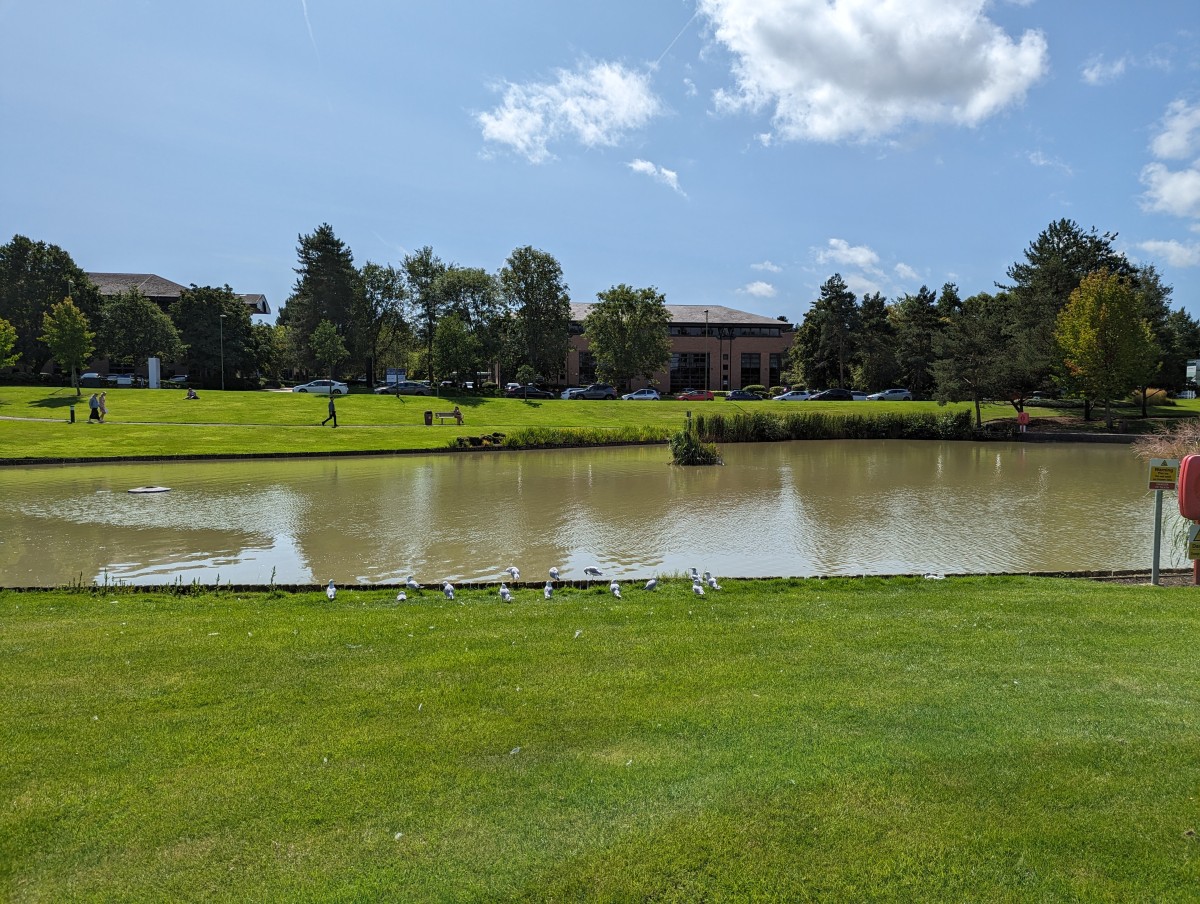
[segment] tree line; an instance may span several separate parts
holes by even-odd
[[[979,421],[979,403],[985,399],[1007,399],[1020,411],[1032,392],[1052,390],[1083,400],[1087,417],[1093,403],[1106,407],[1137,389],[1157,388],[1175,392],[1185,388],[1187,360],[1200,354],[1200,324],[1183,309],[1170,309],[1171,291],[1152,265],[1135,265],[1114,248],[1116,234],[1084,230],[1069,219],[1051,223],[1006,271],[1006,281],[985,292],[961,298],[957,286],[947,282],[938,293],[924,286],[889,303],[878,291],[858,299],[838,273],[828,279],[798,327],[788,361],[788,380],[813,386],[879,388],[904,385],[917,397],[949,401],[973,401]]]
[[[327,223],[298,238],[295,284],[274,325],[252,322],[248,308],[229,287],[191,286],[166,311],[135,289],[105,298],[62,248],[18,235],[0,249],[0,365],[38,374],[55,360],[77,386],[77,373],[98,355],[119,366],[136,366],[152,356],[186,365],[191,381],[216,386],[226,374],[234,388],[297,375],[362,375],[372,383],[392,369],[431,380],[477,381],[499,371],[526,383],[563,379],[571,331],[570,295],[560,265],[551,254],[528,246],[515,249],[496,273],[443,261],[427,246],[405,256],[398,266],[370,262],[357,266],[351,251]],[[622,284],[600,293],[585,326],[600,377],[616,382],[653,374],[669,361],[668,317],[663,294]]]

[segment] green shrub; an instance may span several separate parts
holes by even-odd
[[[773,397],[782,394],[786,391],[785,387],[781,386],[772,386],[769,390],[769,395]]]
[[[743,387],[744,390],[759,395],[765,395],[767,391],[765,386],[758,384],[752,384]]]
[[[669,445],[674,463],[682,466],[694,466],[717,465],[723,464],[719,451],[714,443],[701,441],[694,431],[685,429],[677,432],[669,440]]]

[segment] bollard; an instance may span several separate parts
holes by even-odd
[[[75,414],[75,405],[70,403],[69,410],[69,423],[75,423],[76,419]]]

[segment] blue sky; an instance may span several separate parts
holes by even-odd
[[[614,285],[657,286],[671,304],[718,304],[799,320],[828,276],[840,271],[855,292],[880,291],[890,298],[952,280],[964,295],[990,290],[1042,229],[1060,216],[1119,235],[1116,245],[1136,261],[1154,263],[1174,290],[1173,303],[1200,317],[1200,15],[1193,0],[993,0],[606,0],[441,0],[431,3],[372,0],[214,0],[186,4],[159,0],[0,0],[0,242],[18,233],[64,246],[84,270],[151,272],[182,283],[229,284],[238,292],[264,292],[276,310],[291,292],[297,237],[328,221],[361,262],[398,263],[405,254],[427,244],[445,261],[496,271],[515,247],[531,244],[556,256],[576,302]]]

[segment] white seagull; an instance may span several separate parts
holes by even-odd
[[[700,579],[699,573],[695,567],[691,567],[689,570],[689,575],[693,580],[694,582]]]
[[[658,584],[658,579],[655,577],[647,581],[645,585],[645,590],[652,591],[656,589]]]
[[[455,591],[453,585],[447,579],[443,583],[442,589],[445,597],[449,600],[455,600]]]
[[[621,598],[621,590],[618,581],[614,579],[610,585],[610,590],[613,596],[619,599]]]
[[[520,577],[519,569],[514,566],[511,566],[504,570],[506,573],[510,575],[511,579],[515,582],[519,581]]]
[[[692,590],[695,595],[701,596],[705,595],[705,591],[703,585],[698,580],[692,584]]]
[[[553,593],[553,586],[551,581],[547,581],[544,587],[544,598],[547,600],[551,600]]]
[[[506,584],[502,582],[499,589],[499,594],[502,600],[507,603],[511,601],[512,595]]]
[[[708,574],[706,581],[709,587],[714,590],[718,590],[722,589],[719,584],[715,576]]]
[[[550,578],[554,581],[559,581],[559,569],[556,567],[550,567],[549,572]]]
[[[420,584],[416,581],[414,576],[411,573],[407,578],[405,583],[407,588],[413,590],[420,590]]]
[[[336,596],[337,592],[334,580],[331,579],[326,588],[326,594],[329,600],[334,600]]]
[[[603,576],[602,570],[594,566],[587,566],[584,570],[585,575],[592,577],[599,577]]]
[[[403,602],[407,600],[407,596],[406,592],[402,590],[397,594],[396,601],[399,602]]]

